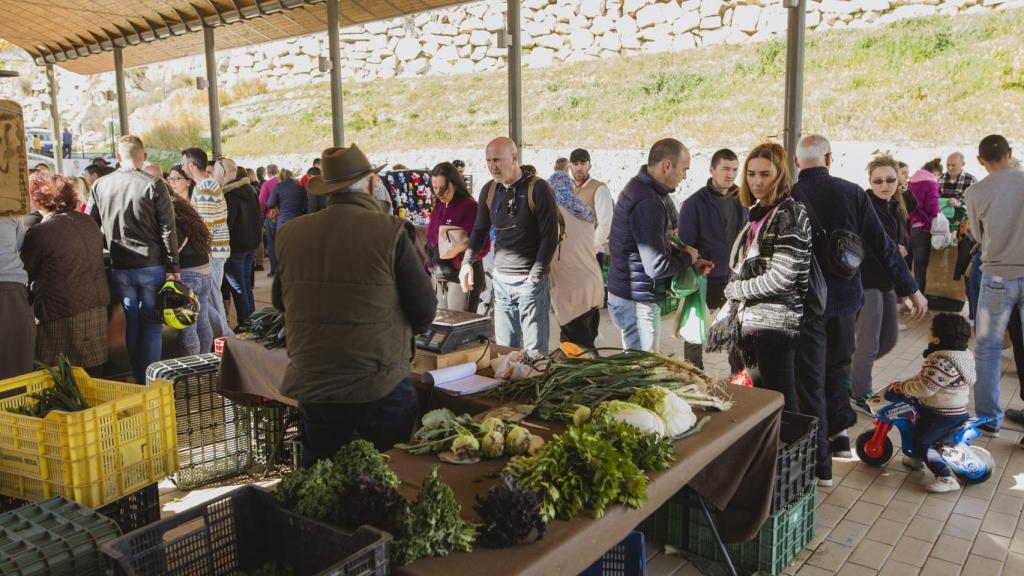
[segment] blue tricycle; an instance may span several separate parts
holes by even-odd
[[[874,429],[863,432],[856,438],[856,451],[860,460],[871,466],[882,466],[890,460],[894,452],[894,446],[887,434],[894,425],[900,432],[902,449],[905,455],[922,461],[927,456],[915,454],[912,445],[914,427],[920,404],[916,398],[894,393],[886,386],[866,401],[874,419]],[[941,441],[937,451],[942,459],[953,471],[956,476],[968,484],[981,483],[988,479],[994,471],[994,462],[990,453],[984,448],[969,445],[972,441],[983,435],[978,426],[991,422],[993,418],[973,417],[954,430]]]

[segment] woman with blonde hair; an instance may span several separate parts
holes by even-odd
[[[738,345],[754,386],[775,390],[783,394],[787,411],[800,412],[795,380],[795,348],[803,315],[803,301],[808,287],[811,253],[811,228],[805,208],[791,197],[792,180],[787,156],[781,145],[768,142],[755,147],[746,158],[738,197],[741,203],[750,209],[748,221],[741,230],[733,247],[730,260],[731,278],[724,291],[727,301],[711,331],[708,350],[729,349],[731,345]]]
[[[866,399],[873,393],[872,374],[874,362],[892,350],[898,339],[898,306],[894,283],[883,263],[868,250],[861,266],[861,283],[864,290],[864,303],[857,316],[855,345],[851,373],[852,383],[851,394],[858,406],[867,411]],[[896,243],[901,255],[906,258],[910,241],[907,214],[900,201],[899,178],[899,163],[890,156],[878,156],[867,165],[870,187],[866,192],[886,234]]]

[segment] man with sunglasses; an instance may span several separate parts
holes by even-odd
[[[473,272],[470,265],[484,245],[492,226],[495,230],[493,283],[495,306],[495,334],[497,343],[503,346],[522,347],[531,352],[547,353],[550,325],[549,266],[558,242],[559,227],[554,192],[546,182],[521,169],[517,146],[511,139],[503,137],[492,141],[486,148],[486,161],[493,180],[484,185],[481,192],[477,216],[460,272],[460,283],[467,294],[473,289]]]

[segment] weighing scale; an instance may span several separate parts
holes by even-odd
[[[416,346],[424,351],[436,354],[447,354],[455,351],[461,346],[468,343],[485,341],[494,337],[494,327],[490,317],[456,310],[438,309],[434,322],[428,330],[416,337]]]

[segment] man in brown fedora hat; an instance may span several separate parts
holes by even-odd
[[[280,393],[298,400],[303,446],[303,466],[309,467],[318,459],[329,458],[356,433],[383,451],[409,438],[416,422],[418,403],[416,393],[409,380],[414,352],[414,335],[428,328],[434,318],[437,304],[433,289],[412,240],[414,231],[409,223],[390,214],[373,196],[381,167],[374,167],[357,146],[328,148],[322,154],[322,175],[309,178],[308,193],[327,197],[327,208],[301,217],[279,231],[276,240],[278,271],[273,283],[273,306],[284,311],[289,361]]]

